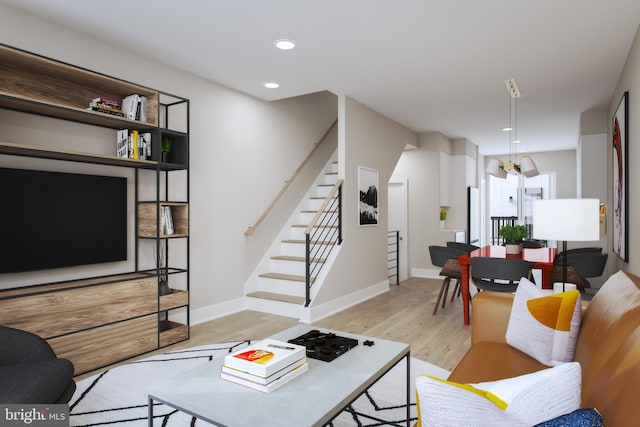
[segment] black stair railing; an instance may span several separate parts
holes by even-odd
[[[311,300],[310,295],[311,286],[317,277],[323,266],[334,247],[342,243],[342,186],[343,180],[339,179],[331,190],[329,194],[325,199],[322,205],[308,226],[305,230],[306,255],[306,294],[305,307],[309,305]]]
[[[388,231],[387,239],[388,253],[387,267],[388,271],[388,278],[390,279],[395,278],[395,284],[399,286],[400,278],[399,264],[400,256],[399,250],[400,236],[400,231],[395,230],[391,231]]]
[[[491,245],[501,245],[504,243],[504,239],[499,236],[499,231],[502,226],[506,225],[510,225],[515,226],[517,222],[518,218],[514,216],[507,217],[503,216],[491,216]]]

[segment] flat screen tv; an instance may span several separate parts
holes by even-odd
[[[18,169],[0,168],[0,274],[50,269],[127,260],[127,178]]]

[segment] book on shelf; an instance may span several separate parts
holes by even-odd
[[[109,114],[115,115],[121,117],[125,116],[120,107],[120,103],[115,100],[103,97],[98,97],[91,100],[87,109],[87,110],[99,112]]]
[[[223,372],[220,375],[222,379],[260,391],[265,393],[269,393],[279,388],[290,381],[299,376],[308,370],[308,363],[305,362],[289,372],[266,384],[262,384],[243,378]]]
[[[97,104],[99,103],[107,105],[112,106],[119,109],[120,107],[120,103],[119,101],[112,98],[104,97],[101,96],[94,98],[91,100],[91,104]]]
[[[173,235],[175,231],[172,219],[172,214],[170,206],[161,206],[160,209],[161,230],[163,235]]]
[[[117,131],[116,145],[117,155],[118,157],[142,160],[150,160],[152,147],[151,144],[152,134],[149,132],[145,132],[141,133],[135,130],[131,131],[127,129]]]
[[[139,133],[139,159],[144,160],[151,160],[151,132],[145,132],[143,133]]]
[[[88,107],[91,107],[95,109],[99,109],[112,112],[122,113],[121,107],[103,103],[98,102],[98,103],[91,102]]]
[[[306,357],[306,347],[298,345],[271,339],[265,339],[228,355],[224,358],[224,366],[265,378],[269,377],[277,372]]]
[[[138,149],[139,141],[139,133],[136,129],[131,132],[131,142],[132,140],[131,147],[130,158],[137,160],[139,157]]]
[[[122,101],[122,111],[126,118],[134,120],[137,108],[139,94],[133,94],[126,97]]]
[[[124,117],[124,115],[122,112],[109,109],[105,109],[101,107],[95,106],[91,106],[87,108],[87,110],[92,111],[113,115],[120,117]]]
[[[128,129],[117,130],[117,157],[122,158],[129,158],[129,140],[128,142],[129,137],[129,133]]]
[[[137,94],[132,94],[122,99],[122,112],[126,118],[133,120],[147,121],[147,97]]]
[[[139,115],[137,119],[143,122],[147,122],[147,97],[145,96],[141,96],[140,98],[140,102]]]

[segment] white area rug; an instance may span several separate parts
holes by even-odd
[[[176,375],[182,370],[223,357],[230,352],[248,345],[250,341],[243,341],[200,346],[155,356],[115,368],[78,382],[76,392],[69,403],[70,407],[70,426],[109,426],[144,427],[148,426],[147,388],[152,384],[166,377]],[[331,423],[332,427],[354,426],[406,426],[406,412],[404,391],[406,366],[403,360]],[[154,426],[180,427],[185,426],[210,426],[210,424],[158,403],[154,408]],[[447,370],[411,357],[411,401],[411,418],[416,420],[415,395],[414,385],[416,377],[420,374],[427,374],[446,378],[449,374]]]

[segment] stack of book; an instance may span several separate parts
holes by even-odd
[[[119,101],[112,99],[104,97],[97,97],[92,100],[89,104],[88,109],[94,111],[109,114],[115,115],[120,117],[124,117],[125,115],[122,110]]]
[[[139,160],[150,160],[152,147],[151,144],[151,133],[147,132],[140,133],[136,130],[130,131],[127,129],[117,130],[117,137],[116,152],[118,157],[123,158],[127,158]]]
[[[137,94],[133,94],[126,97],[122,100],[122,112],[126,118],[134,120],[139,120],[145,122],[147,121],[147,97]]]
[[[221,378],[256,390],[268,393],[275,390],[308,370],[308,365],[306,357],[306,347],[270,339],[266,339],[260,342],[225,356],[224,363],[222,367]]]

